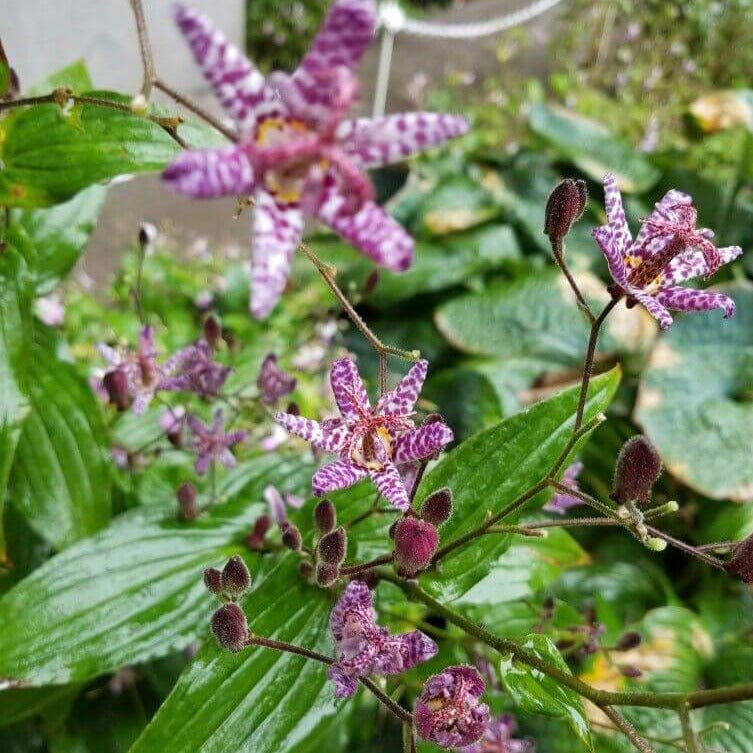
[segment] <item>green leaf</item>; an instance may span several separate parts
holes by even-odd
[[[69,698],[78,692],[78,687],[62,685],[37,688],[27,688],[7,690],[0,692],[0,728],[14,724],[19,721],[42,712],[49,706]]]
[[[56,104],[34,106],[18,111],[0,121],[0,155],[3,165],[0,175],[0,204],[18,207],[38,207],[65,201],[86,187],[119,175],[160,170],[180,151],[180,147],[160,126],[146,118],[106,107],[85,104],[80,111],[80,125],[67,122]],[[109,93],[93,92],[92,96],[111,99],[126,104],[129,98]]]
[[[730,284],[717,289],[733,297],[737,305],[735,318],[723,320],[719,311],[688,314],[678,318],[672,328],[656,345],[641,380],[635,416],[659,450],[667,470],[690,487],[714,499],[750,500],[753,496],[753,466],[750,462],[750,440],[753,435],[753,287],[747,284]]]
[[[192,523],[185,523],[154,509],[138,509],[116,520],[109,528],[66,549],[33,572],[0,599],[0,675],[12,683],[33,686],[84,681],[127,664],[140,662],[180,650],[203,633],[213,605],[201,581],[202,568],[222,563],[229,555],[243,552],[242,542],[253,521],[267,508],[261,501],[263,488],[268,484],[282,484],[296,492],[310,480],[310,468],[297,461],[286,462],[275,456],[258,457],[255,477],[245,484],[243,493],[226,504],[220,504]],[[251,569],[259,570],[257,557]]]
[[[62,548],[99,530],[107,524],[111,515],[110,487],[111,481],[108,442],[100,405],[87,383],[78,375],[72,365],[59,361],[42,347],[35,344],[30,351],[34,364],[33,378],[28,381],[27,392],[32,411],[24,421],[12,466],[9,483],[11,502],[36,531],[58,548]]]
[[[527,712],[547,715],[567,720],[571,727],[587,750],[594,751],[588,723],[581,698],[573,691],[561,685],[551,678],[509,657],[500,662],[499,668],[501,680],[516,706]],[[569,673],[569,668],[550,639],[538,634],[531,634],[524,639],[522,647],[561,670]]]
[[[27,94],[31,96],[45,95],[58,88],[69,88],[78,94],[91,90],[93,85],[84,59],[79,59],[57,71],[28,90]]]
[[[489,513],[497,513],[544,477],[564,449],[571,435],[580,389],[572,388],[533,406],[470,438],[451,451],[425,476],[417,495],[419,502],[432,491],[444,487],[452,488],[454,497],[454,515],[441,529],[441,543],[446,543],[480,525]],[[446,602],[463,599],[473,586],[486,577],[490,569],[510,545],[510,536],[502,534],[480,538],[470,547],[461,547],[444,559],[439,573],[424,573],[421,577],[422,586],[438,599]],[[606,410],[619,383],[620,371],[616,369],[592,380],[585,414],[586,420]],[[529,502],[530,507],[545,500],[548,492]]]
[[[620,189],[626,192],[641,192],[651,187],[659,179],[659,172],[647,162],[645,158],[631,147],[613,136],[598,124],[564,110],[537,103],[530,109],[529,124],[532,131],[597,182],[601,181],[606,173],[614,174]]]
[[[19,210],[12,213],[12,222],[25,230],[29,240],[36,250],[36,279],[37,289],[40,294],[45,294],[60,280],[68,274],[82,254],[96,223],[106,195],[106,189],[101,186],[92,186],[65,203],[48,209],[36,210]]]
[[[223,650],[212,639],[178,681],[175,688],[130,752],[149,753],[160,750],[176,753],[300,753],[338,749],[331,722],[338,711],[324,665],[299,657],[262,648],[251,648],[235,655]],[[297,573],[297,559],[289,554],[278,560],[257,588],[250,592],[243,604],[252,631],[258,635],[295,644],[326,654],[332,652],[328,624],[331,603],[328,592],[305,583]]]

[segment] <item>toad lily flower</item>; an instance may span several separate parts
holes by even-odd
[[[316,217],[379,264],[400,272],[412,262],[414,240],[373,201],[373,188],[364,171],[396,161],[465,133],[469,125],[464,118],[443,114],[417,113],[370,119],[345,119],[346,113],[355,100],[358,87],[354,71],[374,36],[376,17],[374,0],[336,0],[310,49],[294,74],[274,73],[267,83],[257,69],[213,27],[208,19],[196,11],[177,5],[173,14],[198,63],[227,113],[234,120],[239,138],[237,145],[217,149],[184,151],[162,175],[168,187],[193,198],[253,195],[255,199],[251,280],[252,288],[251,313],[258,318],[266,317],[282,294],[303,228],[305,214]]]
[[[335,685],[335,695],[342,698],[352,696],[357,689],[359,677],[365,677],[372,674],[387,675],[399,674],[433,657],[437,652],[437,645],[419,630],[401,635],[393,635],[386,629],[378,625],[370,590],[364,582],[356,580],[350,582],[332,611],[330,625],[336,646],[336,663],[329,668],[328,675]]]
[[[410,507],[409,493],[397,467],[433,455],[454,438],[451,429],[440,420],[416,428],[411,417],[428,368],[428,361],[422,360],[415,364],[394,390],[385,393],[378,401],[376,407],[372,407],[356,366],[352,360],[346,358],[333,362],[330,374],[332,390],[342,418],[318,422],[282,412],[276,415],[276,419],[283,427],[319,448],[340,455],[339,459],[318,470],[311,481],[314,495],[323,496],[338,489],[346,488],[369,476],[381,494],[397,508],[405,511]]]
[[[202,475],[206,473],[212,463],[218,461],[228,468],[236,467],[237,462],[230,449],[232,446],[245,440],[247,433],[243,431],[237,431],[226,433],[224,429],[224,420],[222,410],[218,409],[214,415],[212,423],[209,427],[194,415],[188,416],[187,423],[193,435],[186,445],[197,454],[195,469],[198,474]]]
[[[620,194],[612,175],[604,177],[605,200],[608,224],[594,230],[593,234],[606,259],[615,284],[612,288],[613,294],[626,294],[628,307],[641,303],[665,330],[674,321],[668,310],[685,311],[704,311],[717,308],[722,310],[726,319],[735,313],[735,303],[726,295],[676,286],[680,282],[704,275],[707,279],[723,264],[732,261],[743,252],[739,246],[718,248],[712,243],[713,231],[696,227],[697,213],[690,196],[675,190],[669,191],[656,205],[650,216],[644,220],[636,239],[632,240],[625,215]]]

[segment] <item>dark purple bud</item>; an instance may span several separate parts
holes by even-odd
[[[286,521],[281,524],[282,543],[286,547],[294,551],[300,551],[302,547],[302,537],[299,529],[291,523]]]
[[[126,374],[122,369],[115,369],[105,374],[102,382],[111,403],[121,412],[127,410],[130,402],[129,398],[128,381]]]
[[[363,291],[364,295],[369,295],[375,291],[380,280],[379,270],[373,270],[368,276],[364,282]]]
[[[267,515],[261,515],[256,521],[251,532],[246,538],[246,545],[253,551],[264,551],[265,547],[264,539],[271,526],[271,518]]]
[[[295,401],[291,401],[285,411],[291,415],[296,416],[300,415],[300,407]]]
[[[260,395],[261,401],[266,404],[272,404],[282,397],[289,394],[295,389],[297,382],[296,378],[279,368],[276,355],[270,352],[263,361],[257,381],[257,385]]]
[[[398,521],[394,531],[395,559],[399,572],[409,577],[414,576],[429,565],[437,548],[439,537],[437,529],[431,524],[418,518],[407,517]]]
[[[314,573],[314,567],[311,562],[305,561],[299,562],[298,569],[300,574],[304,579],[309,580],[313,579]]]
[[[223,569],[222,574],[222,591],[230,599],[235,600],[246,593],[250,584],[250,573],[243,559],[238,555],[234,555],[228,560]]]
[[[140,226],[138,236],[138,240],[139,244],[142,248],[146,248],[155,242],[157,235],[157,228],[152,224],[144,221]]]
[[[739,543],[735,548],[730,559],[726,562],[725,567],[728,573],[738,577],[745,582],[749,584],[753,583],[753,534]]]
[[[187,482],[180,485],[176,493],[178,504],[179,517],[183,520],[188,521],[194,520],[197,516],[198,512],[196,502],[196,489],[193,483]]]
[[[619,668],[622,675],[629,678],[637,678],[641,677],[643,673],[637,666],[633,665],[623,665],[619,667]]]
[[[552,242],[564,240],[573,223],[582,216],[587,202],[587,190],[585,182],[568,178],[560,182],[551,193],[548,199],[545,212],[544,232]]]
[[[319,541],[317,547],[317,557],[319,561],[327,564],[339,566],[344,561],[347,550],[347,535],[344,528],[340,527],[323,536]]]
[[[249,632],[245,615],[241,608],[236,603],[229,603],[224,605],[214,613],[211,622],[212,631],[220,645],[234,653],[243,649],[249,636]]]
[[[204,584],[210,592],[216,595],[220,595],[222,592],[222,573],[217,568],[206,568],[203,573]]]
[[[337,580],[339,576],[339,569],[338,565],[324,562],[320,562],[316,568],[316,581],[318,585],[325,587],[329,586]]]
[[[317,504],[314,510],[314,520],[317,527],[322,534],[328,534],[335,528],[336,522],[336,511],[332,502],[328,499],[324,499]]]
[[[641,505],[649,504],[653,484],[658,480],[662,469],[661,460],[657,451],[651,442],[645,436],[639,435],[628,440],[623,446],[619,454],[615,467],[612,498],[619,504],[625,504],[631,502]]]
[[[212,349],[216,349],[219,345],[222,339],[222,330],[219,322],[216,316],[210,314],[205,320],[203,326],[203,337]]]
[[[555,602],[553,597],[546,597],[542,604],[542,617],[545,619],[550,619],[553,617],[555,609]]]
[[[440,526],[451,517],[453,507],[452,502],[452,491],[448,488],[444,488],[432,493],[427,497],[423,503],[421,510],[421,517],[427,522],[437,527]]]
[[[619,637],[614,648],[618,651],[628,651],[637,647],[642,643],[642,638],[640,634],[634,631],[630,631],[625,633]]]

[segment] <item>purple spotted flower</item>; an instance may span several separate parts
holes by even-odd
[[[174,9],[175,18],[203,72],[237,129],[240,143],[225,148],[184,151],[163,173],[167,187],[194,198],[251,195],[255,198],[251,280],[252,288],[251,313],[258,318],[266,317],[282,294],[307,214],[320,220],[381,265],[399,271],[410,266],[414,247],[413,239],[373,201],[373,188],[364,170],[391,163],[465,133],[468,126],[464,118],[443,114],[419,113],[372,118],[346,119],[359,90],[354,71],[374,36],[376,17],[374,0],[336,0],[310,49],[293,74],[275,73],[267,83],[257,69],[213,27],[205,16],[179,5]]]
[[[727,295],[681,287],[677,283],[700,276],[710,277],[721,265],[732,261],[743,252],[739,246],[718,248],[712,243],[713,231],[696,227],[697,213],[690,196],[675,190],[669,191],[656,206],[650,216],[642,221],[638,235],[633,241],[628,227],[620,194],[612,175],[604,177],[605,200],[608,224],[594,229],[593,234],[607,262],[615,284],[612,288],[613,295],[626,295],[629,308],[640,302],[665,330],[673,321],[669,311],[704,311],[717,308],[722,310],[726,319],[735,313],[735,304]]]
[[[506,714],[496,718],[490,719],[481,739],[471,745],[457,749],[459,753],[534,753],[534,742],[529,739],[517,739],[513,737],[517,727],[516,720],[510,715]]]
[[[269,353],[263,361],[257,381],[261,401],[267,405],[275,403],[279,399],[289,394],[295,389],[297,382],[296,378],[282,370],[277,364],[277,356],[273,353]]]
[[[160,389],[191,392],[203,398],[213,397],[217,395],[227,379],[232,372],[232,368],[225,366],[214,361],[212,357],[212,349],[205,340],[199,340],[196,344],[185,348],[176,355],[175,375],[164,379],[160,384]]]
[[[437,652],[437,645],[419,630],[400,635],[393,635],[386,629],[377,624],[371,592],[365,582],[356,580],[350,582],[331,613],[330,625],[335,643],[336,663],[330,667],[328,675],[335,685],[335,695],[342,698],[352,696],[356,691],[359,678],[375,674],[382,675],[392,675],[401,673],[433,657]]]
[[[573,507],[583,504],[580,499],[572,495],[562,492],[558,492],[544,505],[543,509],[548,512],[564,515]],[[561,484],[579,492],[578,478],[583,468],[582,462],[575,462],[568,467],[564,473],[561,480]]]
[[[463,748],[478,742],[485,733],[489,719],[489,708],[479,700],[485,689],[484,683],[478,671],[473,667],[464,665],[451,667],[429,678],[426,682],[414,710],[415,727],[420,738],[430,740],[444,748]]]
[[[382,496],[399,509],[406,510],[410,507],[409,493],[397,467],[433,455],[454,438],[451,429],[441,421],[425,424],[416,429],[411,416],[428,369],[428,361],[422,360],[415,364],[394,390],[388,392],[379,398],[376,407],[372,407],[356,366],[352,360],[345,358],[333,363],[330,374],[331,387],[342,417],[319,422],[282,412],[276,415],[276,420],[289,431],[301,437],[316,447],[338,455],[339,459],[318,470],[312,480],[313,494],[320,496],[348,487],[369,476]]]
[[[305,501],[302,497],[289,493],[281,494],[279,490],[273,485],[268,485],[264,490],[263,494],[269,508],[271,518],[279,525],[287,520],[287,508],[300,509]]]
[[[226,433],[224,429],[224,419],[222,410],[218,409],[214,415],[212,425],[208,426],[195,416],[191,414],[186,420],[193,435],[187,442],[187,446],[197,454],[195,469],[198,474],[204,474],[216,460],[228,468],[236,466],[236,460],[230,449],[234,445],[244,440],[247,435],[245,431],[237,431]]]

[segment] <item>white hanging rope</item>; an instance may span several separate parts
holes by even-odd
[[[472,39],[492,35],[527,22],[558,5],[563,0],[535,0],[524,7],[488,21],[452,24],[428,22],[409,18],[395,0],[387,0],[379,6],[379,23],[382,38],[373,105],[373,117],[384,115],[391,68],[394,38],[397,34],[402,33],[418,36],[451,39]]]
[[[379,11],[380,24],[385,30],[394,33],[405,33],[420,36],[454,39],[470,39],[492,35],[529,21],[559,4],[563,0],[535,0],[524,7],[493,19],[486,21],[452,24],[431,22],[409,18],[398,4],[393,0],[389,0],[381,5]]]

